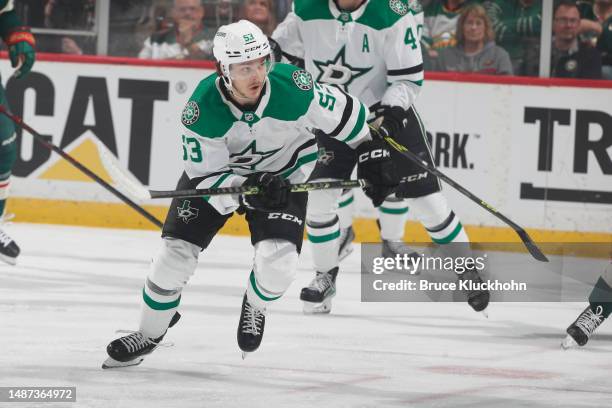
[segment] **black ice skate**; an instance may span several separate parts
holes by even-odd
[[[347,228],[340,229],[340,238],[339,253],[338,257],[339,261],[340,261],[347,257],[353,250],[353,245],[352,243],[355,238],[354,230],[351,225]]]
[[[565,349],[573,348],[578,346],[582,347],[586,344],[594,332],[601,324],[605,319],[602,314],[603,311],[601,306],[596,306],[595,313],[589,305],[567,329],[567,334],[568,334],[562,343],[562,347]]]
[[[242,309],[238,326],[237,335],[237,340],[239,347],[242,351],[242,358],[244,359],[248,353],[256,351],[260,345],[263,337],[265,325],[265,319],[266,311],[256,308],[248,301],[246,293],[243,298]]]
[[[0,260],[1,260],[11,265],[15,265],[18,257],[20,253],[20,248],[11,237],[4,232],[5,231],[0,230]]]
[[[478,288],[475,288],[466,290],[468,304],[477,312],[482,312],[487,318],[488,316],[486,309],[489,303],[490,295],[489,291]],[[458,275],[459,281],[463,281],[467,284],[478,285],[483,283],[483,282],[476,269],[472,269]]]
[[[326,272],[321,272],[317,271],[314,279],[313,279],[308,287],[302,289],[300,296],[300,298],[304,303],[303,312],[309,314],[330,313],[331,309],[331,301],[336,293],[336,289],[335,282],[338,271],[338,266]]]
[[[154,351],[160,344],[166,333],[155,339],[144,337],[141,332],[134,332],[113,341],[107,347],[107,353],[109,356],[106,361],[102,364],[102,369],[117,368],[139,365],[144,359],[144,357]],[[180,318],[180,314],[176,312],[171,320],[169,327],[173,327],[177,323]]]

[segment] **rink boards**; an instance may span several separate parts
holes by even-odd
[[[441,170],[518,223],[534,232],[536,239],[554,241],[612,241],[612,110],[610,85],[600,82],[572,82],[483,77],[476,76],[462,77],[436,74],[427,78],[417,106],[432,142],[432,152]],[[8,61],[0,60],[0,69],[12,110],[38,131],[108,180],[92,140],[99,139],[144,183],[156,189],[173,189],[182,170],[182,153],[179,120],[183,105],[199,81],[212,72],[209,66],[184,68],[169,66],[133,65],[110,59],[105,63],[45,61],[45,56],[25,80],[8,79],[11,72]],[[107,192],[86,178],[28,136],[18,137],[19,158],[14,173],[10,211],[16,213],[20,221],[135,228],[155,228]],[[474,239],[485,241],[506,241],[515,239],[513,233],[487,212],[447,186],[444,192]],[[373,219],[377,214],[359,191],[356,199],[358,236],[360,240],[377,240],[378,234]],[[244,220],[234,217],[223,232],[241,235],[248,233]],[[146,208],[163,220],[168,201],[145,202]],[[411,240],[426,240],[425,230],[410,222],[405,236]]]

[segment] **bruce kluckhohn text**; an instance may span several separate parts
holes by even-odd
[[[413,281],[404,279],[397,281],[388,282],[381,279],[377,279],[372,282],[372,286],[375,291],[451,291],[462,290],[466,291],[481,290],[487,290],[492,292],[499,291],[512,291],[519,292],[528,290],[526,282],[518,282],[512,279],[508,282],[504,282],[497,280],[486,280],[482,282],[463,281],[453,282],[431,282],[425,279],[421,279],[417,281]]]

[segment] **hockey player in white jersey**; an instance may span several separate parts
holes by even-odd
[[[196,269],[199,253],[204,250],[234,211],[245,211],[251,234],[251,241],[255,251],[253,265],[247,281],[237,333],[238,344],[243,353],[255,351],[259,346],[264,332],[266,313],[270,305],[282,296],[294,278],[303,236],[308,193],[289,192],[289,183],[301,183],[308,180],[317,158],[315,133],[326,134],[355,149],[360,158],[357,174],[372,184],[365,191],[374,201],[381,201],[397,186],[399,179],[382,139],[372,140],[365,118],[368,109],[356,99],[334,88],[317,84],[307,72],[291,65],[271,63],[269,41],[255,24],[243,20],[219,28],[214,38],[214,53],[218,71],[201,81],[182,112],[181,136],[185,169],[177,188],[182,189],[239,186],[259,186],[261,194],[240,196],[228,195],[172,200],[162,233],[162,242],[144,286],[139,330],[113,341],[106,347],[109,356],[102,368],[124,367],[138,364],[159,345],[169,327],[175,324],[180,316],[177,312],[183,288]]]
[[[415,13],[422,17],[419,2],[402,0],[294,0],[292,11],[273,33],[272,37],[288,61],[303,61],[306,70],[320,82],[331,84],[359,98],[380,120],[379,131],[391,137],[433,165],[433,160],[422,122],[414,106],[415,101],[423,84],[423,67],[419,32],[422,27],[415,18]],[[408,206],[412,209],[435,243],[442,244],[470,241],[459,219],[449,207],[442,193],[439,180],[393,150],[391,154],[402,178],[401,186],[379,206],[379,220],[383,245],[383,256],[393,256],[398,252],[410,252],[401,243]],[[331,299],[336,293],[335,282],[338,271],[338,249],[343,236],[337,211],[338,191],[319,191],[311,194],[307,218],[307,234],[313,246],[313,256],[316,274],[310,285],[301,292],[305,312],[330,313]],[[311,179],[349,178],[355,163],[354,153],[332,139],[320,139],[322,154]],[[468,292],[468,302],[476,312],[483,310],[488,306],[489,293],[485,291]],[[474,269],[460,275],[459,279],[481,280]],[[341,200],[340,206],[351,199]]]

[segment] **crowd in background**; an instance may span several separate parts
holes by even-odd
[[[499,75],[538,76],[539,70],[542,17],[542,0],[422,0],[424,19],[421,41],[426,69],[436,71],[452,71]],[[212,59],[212,38],[218,26],[242,19],[247,19],[257,24],[268,36],[291,9],[291,0],[110,0],[108,55],[155,59]],[[556,0],[553,15],[553,38],[551,46],[551,76],[560,77],[600,79],[612,79],[612,0]],[[38,34],[38,51],[74,54],[96,54],[95,17],[95,0],[23,0],[15,3],[25,23],[36,28],[76,30],[86,34]],[[413,6],[417,0],[404,0]]]

